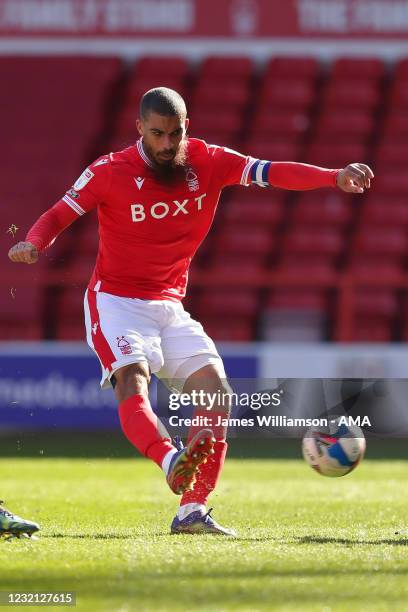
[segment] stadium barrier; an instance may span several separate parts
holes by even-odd
[[[1,432],[35,430],[81,430],[85,431],[119,429],[116,407],[116,403],[112,390],[102,391],[99,386],[100,370],[98,361],[87,346],[82,343],[15,343],[0,343],[0,390]],[[408,348],[404,345],[362,345],[276,344],[264,343],[242,344],[225,343],[218,346],[223,357],[227,373],[234,387],[252,380],[252,388],[266,387],[272,389],[284,383],[292,385],[287,379],[333,379],[337,380],[358,379],[390,379],[386,382],[388,395],[399,385],[391,380],[408,378]],[[295,382],[299,403],[290,408],[295,411],[307,402],[313,403],[314,392]],[[395,402],[403,412],[405,404],[399,400]],[[336,393],[335,387],[331,386],[329,393]],[[403,397],[398,389],[398,398]]]

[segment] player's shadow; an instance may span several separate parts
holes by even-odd
[[[347,546],[362,545],[383,545],[404,546],[408,546],[408,539],[380,539],[366,540],[345,538],[314,536],[297,537],[296,540],[299,544],[342,544]]]
[[[56,539],[62,538],[67,539],[76,539],[109,540],[122,540],[135,539],[139,537],[146,537],[141,535],[129,534],[105,533],[74,534],[68,533],[56,533],[52,534],[42,534],[41,539],[45,538]]]

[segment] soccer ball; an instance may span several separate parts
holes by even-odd
[[[365,436],[359,426],[342,424],[339,417],[332,422],[325,432],[325,428],[313,427],[308,430],[305,435],[302,442],[302,449],[304,458],[310,466],[322,475],[330,477],[338,477],[346,475],[354,469],[363,458],[366,446]]]

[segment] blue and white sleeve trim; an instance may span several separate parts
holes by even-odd
[[[75,211],[78,215],[82,216],[86,211],[76,202],[72,199],[71,199],[66,193],[62,199],[62,200]]]
[[[250,183],[255,184],[261,187],[269,187],[268,177],[269,169],[271,165],[271,162],[266,160],[256,160],[252,166],[250,170]]]

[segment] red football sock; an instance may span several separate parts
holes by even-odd
[[[184,493],[181,499],[180,505],[194,503],[206,505],[210,494],[215,488],[218,482],[224,463],[228,445],[225,440],[217,440],[214,446],[214,454],[209,456],[206,464],[202,465],[193,489]]]
[[[223,412],[216,412],[199,409],[194,413],[194,417],[200,416],[208,419],[208,425],[198,426],[194,426],[190,428],[188,439],[189,440],[201,429],[208,427],[213,430],[216,441],[214,448],[214,454],[209,456],[206,463],[199,468],[200,470],[196,482],[192,491],[187,491],[181,498],[180,505],[194,503],[206,505],[210,494],[215,488],[218,482],[224,463],[227,451],[228,445],[225,439],[227,427],[226,425],[217,425],[219,419],[227,419],[228,415]]]
[[[165,456],[170,450],[174,449],[167,431],[153,411],[148,399],[142,395],[138,394],[132,396],[124,401],[119,406],[119,416],[123,432],[129,441],[145,456],[151,459],[161,467],[162,462]]]

